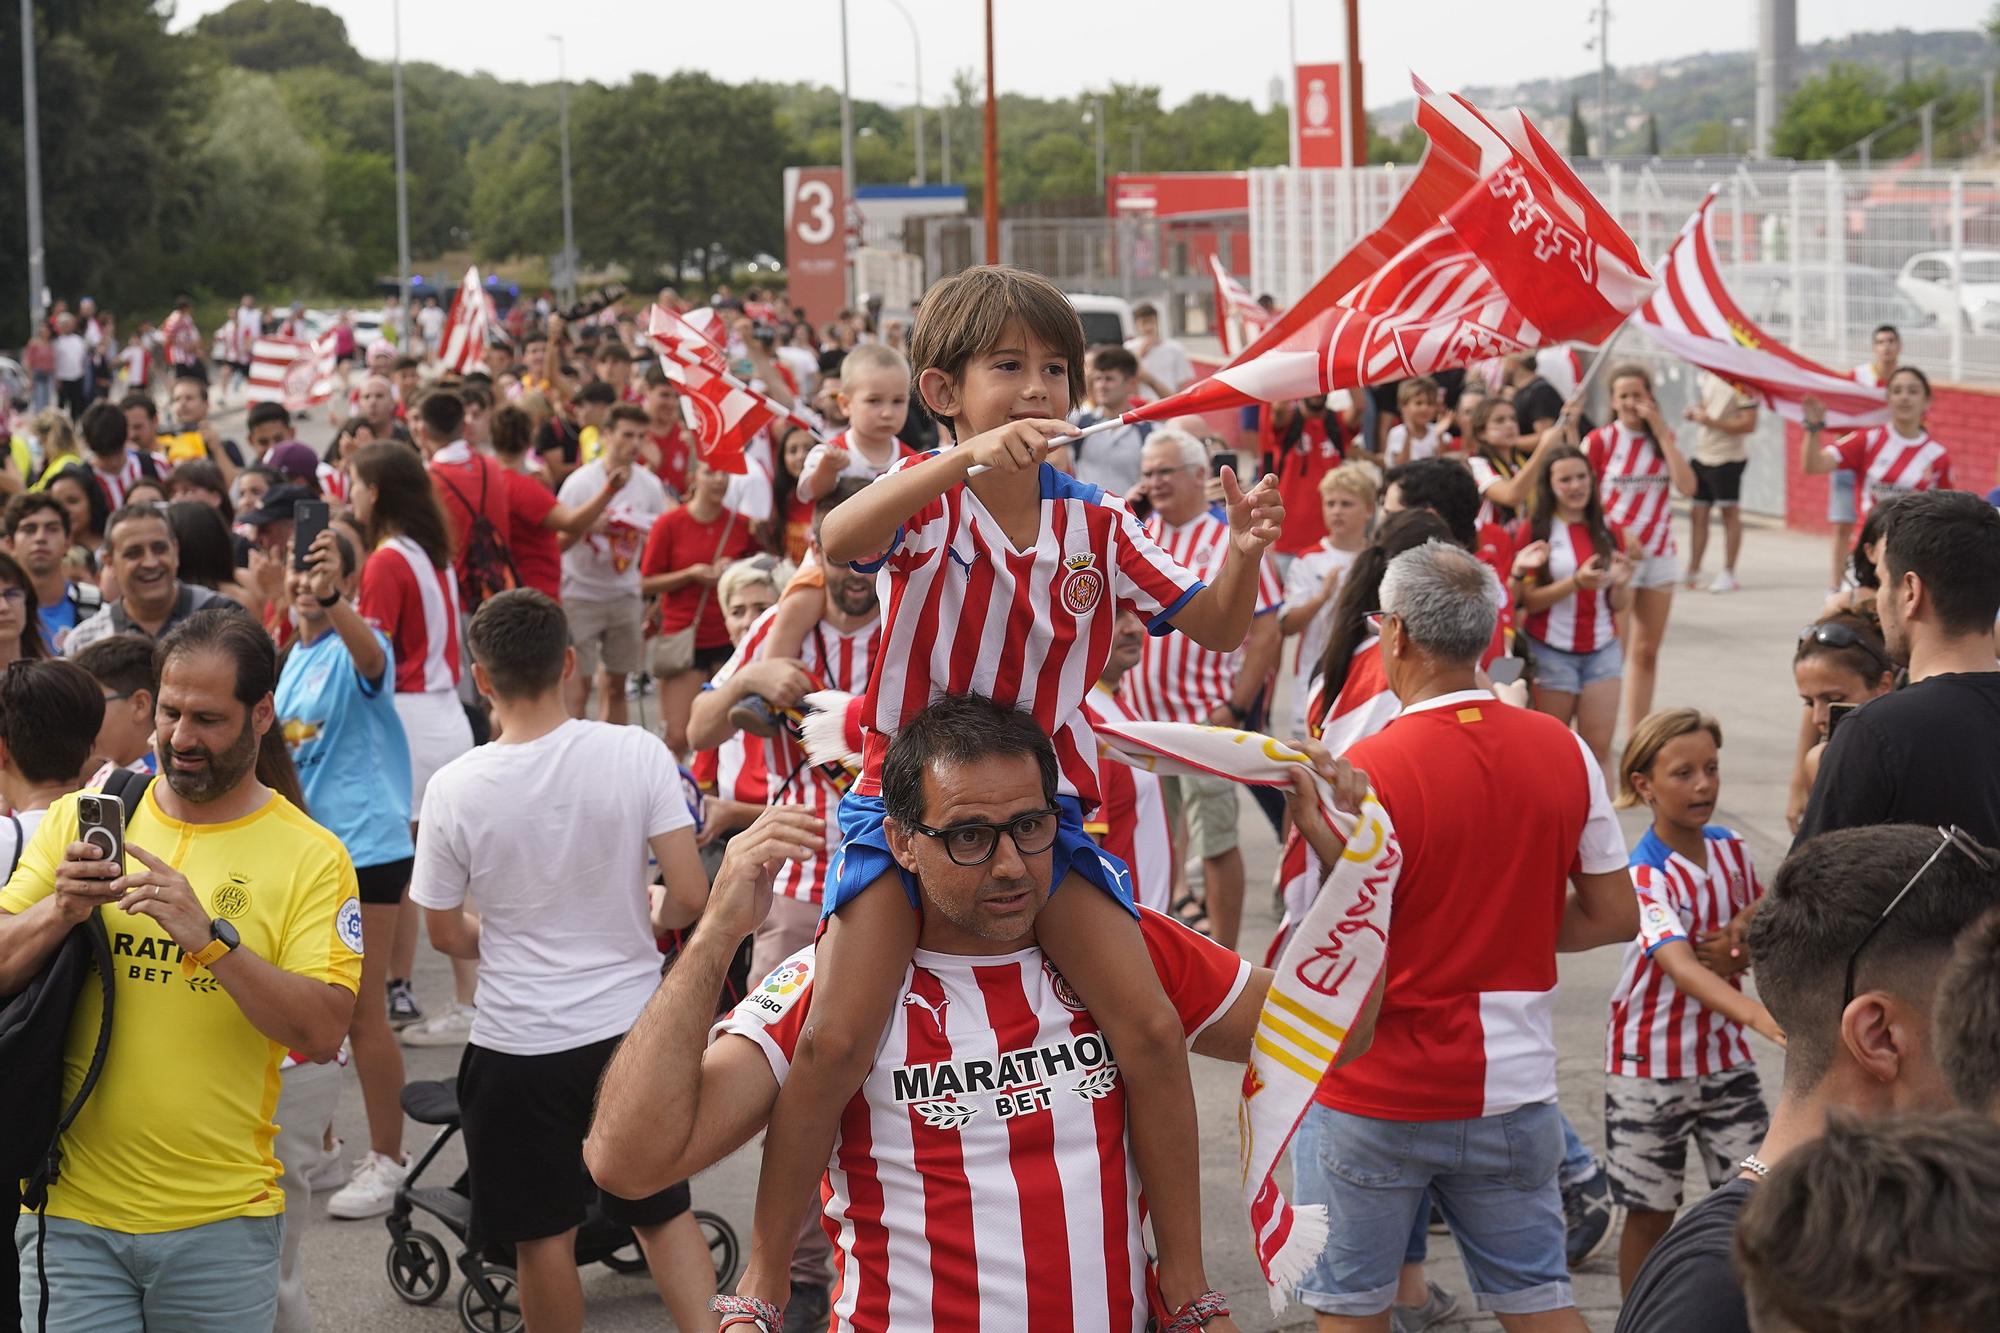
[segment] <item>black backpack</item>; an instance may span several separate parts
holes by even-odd
[[[490,477],[489,467],[481,460],[476,466],[480,479],[479,504],[473,505],[443,469],[433,469],[432,475],[444,483],[470,514],[462,571],[459,576],[461,613],[468,618],[488,598],[519,586],[519,578],[509,548],[484,510]]]
[[[71,929],[37,975],[0,1006],[0,1068],[8,1071],[0,1083],[0,1124],[8,1128],[0,1138],[0,1178],[22,1181],[22,1204],[38,1213],[38,1266],[43,1257],[43,1226],[49,1186],[59,1177],[62,1155],[60,1141],[94,1090],[108,1053],[114,1007],[113,967],[109,940],[99,912],[95,911]],[[63,1103],[64,1050],[73,1011],[95,967],[102,998],[102,1017],[89,1066],[73,1098]],[[105,783],[103,791],[122,800],[128,825],[152,777],[128,770],[118,770]],[[45,1328],[48,1297],[46,1273],[40,1272],[42,1323]]]

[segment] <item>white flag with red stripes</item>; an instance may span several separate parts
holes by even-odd
[[[1803,419],[1802,399],[1811,394],[1823,401],[1827,423],[1838,426],[1874,426],[1888,421],[1885,390],[1816,364],[1767,335],[1734,301],[1722,280],[1709,218],[1716,192],[1713,188],[1679,233],[1663,264],[1660,289],[1636,312],[1633,320],[1667,351],[1728,381],[1761,405],[1792,421]]]
[[[1431,141],[1415,176],[1383,225],[1359,241],[1312,289],[1221,371],[1183,391],[1125,413],[1128,422],[1308,396],[1405,378],[1570,339],[1596,342],[1609,335],[1649,293],[1654,281],[1629,238],[1518,108],[1487,115],[1457,96],[1437,94],[1417,79],[1416,121]]]
[[[440,361],[446,369],[461,375],[482,366],[493,320],[490,299],[486,294],[477,266],[471,266],[467,270],[455,295],[441,337]]]
[[[1210,254],[1210,263],[1216,286],[1216,328],[1226,356],[1233,357],[1260,336],[1275,317],[1254,299],[1246,288],[1231,275],[1218,254]]]
[[[721,331],[718,323],[672,312],[656,304],[649,313],[648,334],[661,355],[661,368],[680,390],[683,411],[696,433],[699,452],[704,464],[722,471],[742,475],[750,469],[744,452],[751,441],[779,418],[804,421],[797,413],[742,381],[730,372],[727,354],[709,330]]]
[[[252,342],[246,400],[250,402],[277,402],[293,413],[329,400],[334,394],[337,363],[334,334],[330,330],[314,340],[276,336],[260,336]]]

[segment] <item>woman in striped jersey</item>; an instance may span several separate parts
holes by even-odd
[[[1932,392],[1926,376],[1917,367],[1904,365],[1892,373],[1885,387],[1891,417],[1888,424],[1850,433],[1829,444],[1824,442],[1825,410],[1819,399],[1809,395],[1801,401],[1805,439],[1801,465],[1808,476],[1845,470],[1857,478],[1856,527],[1864,526],[1874,508],[1884,500],[1915,491],[1952,488],[1948,449],[1929,435],[1924,423]]]
[[[1681,570],[1672,525],[1672,495],[1693,496],[1697,477],[1658,407],[1649,373],[1642,366],[1626,364],[1610,371],[1610,391],[1616,419],[1592,432],[1584,441],[1584,452],[1597,478],[1606,518],[1624,529],[1633,547],[1634,564],[1632,604],[1625,629],[1626,676],[1625,711],[1628,735],[1651,710],[1661,648]]]
[[[1626,534],[1605,519],[1595,474],[1580,449],[1565,444],[1553,450],[1540,479],[1529,519],[1516,526],[1515,540],[1523,559],[1539,559],[1539,566],[1516,578],[1514,591],[1525,614],[1524,635],[1526,654],[1534,664],[1533,707],[1575,727],[1600,762],[1609,754],[1624,667],[1615,617],[1628,606],[1633,566],[1626,554]]]

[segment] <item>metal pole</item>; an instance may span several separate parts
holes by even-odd
[[[1298,53],[1296,27],[1296,0],[1287,0],[1288,38],[1288,61],[1286,103],[1288,116],[1289,166],[1294,171],[1299,169],[1301,157],[1300,150],[1298,92]]]
[[[1921,149],[1923,166],[1928,167],[1933,166],[1933,123],[1936,101],[1929,101],[1919,108],[1921,132]]]
[[[993,0],[985,0],[984,10],[985,34],[986,80],[984,111],[983,186],[984,237],[987,264],[999,263],[999,175],[997,149],[997,97],[995,62]]]
[[[1995,120],[1994,111],[1995,71],[1989,69],[1982,74],[1982,151],[1991,152],[1995,145]]]
[[[853,150],[853,125],[850,95],[848,41],[848,17],[847,0],[840,0],[840,18],[842,78],[840,107],[842,170],[842,191],[840,225],[843,239],[849,234],[851,200],[855,189],[855,168]],[[845,304],[851,307],[854,301],[852,260],[849,256],[843,258]]]
[[[1094,115],[1097,194],[1101,202],[1105,196],[1107,176],[1107,150],[1104,99],[1100,96],[1095,99]]]
[[[915,98],[914,118],[916,127],[915,138],[915,162],[916,184],[924,185],[927,177],[925,136],[923,129],[923,99],[921,75],[922,65],[920,36],[914,18],[900,0],[887,0],[903,16],[910,29],[913,43],[915,70],[914,80]]]
[[[399,290],[398,345],[406,350],[410,344],[409,323],[410,250],[405,147],[403,73],[400,57],[400,0],[392,0],[394,43],[393,86],[393,111],[398,239],[398,286]]]
[[[561,186],[563,233],[563,250],[558,296],[565,306],[574,304],[576,299],[578,258],[574,241],[571,154],[566,66],[566,45],[563,36],[555,35],[550,38],[557,44],[559,64],[559,107]]]
[[[1346,28],[1347,62],[1345,72],[1347,111],[1346,117],[1350,145],[1345,164],[1351,167],[1365,165],[1367,160],[1367,123],[1363,97],[1360,49],[1359,0],[1346,0]]]
[[[1602,158],[1608,158],[1611,154],[1610,122],[1609,117],[1608,0],[1600,0],[1597,10],[1599,28],[1597,44],[1600,61],[1598,80],[1599,122],[1599,135],[1600,141],[1598,155]]]
[[[1963,299],[1964,265],[1963,259],[1965,210],[1963,173],[1954,171],[1949,181],[1951,266],[1952,270],[1952,296],[1954,311],[1961,312],[1965,309]],[[1962,313],[1957,313],[1950,323],[1949,353],[1951,378],[1954,382],[1962,380],[1963,374],[1965,319]]]
[[[31,329],[39,325],[45,313],[44,295],[46,284],[43,230],[34,19],[32,0],[20,0],[22,35],[22,61],[28,257],[28,303]]]
[[[941,183],[949,185],[952,181],[951,127],[953,107],[948,101],[941,109],[938,117],[940,126],[942,167],[941,174]]]

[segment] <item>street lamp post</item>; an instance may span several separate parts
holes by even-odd
[[[850,95],[848,25],[848,0],[840,0],[841,64],[842,79],[840,108],[842,167],[842,197],[840,201],[840,227],[842,236],[847,237],[850,221],[850,203],[856,187],[853,141],[854,137]],[[852,259],[850,255],[842,260],[845,283],[845,305],[852,307],[854,300]]]
[[[398,286],[399,290],[398,345],[406,350],[409,346],[410,250],[405,148],[403,70],[400,57],[400,0],[394,0],[392,7],[394,34],[393,93],[393,115],[398,241]]]
[[[1097,194],[1101,201],[1105,193],[1106,181],[1106,145],[1103,100],[1101,96],[1093,98],[1093,107],[1085,110],[1083,114],[1084,123],[1094,125],[1095,135],[1095,169]]]
[[[570,135],[565,41],[561,35],[550,35],[558,49],[559,73],[559,117],[563,249],[558,285],[558,299],[566,306],[574,304],[576,298],[577,272],[577,254],[574,241]]]
[[[927,181],[925,136],[923,122],[922,64],[920,35],[913,17],[900,0],[887,0],[903,16],[910,29],[913,43],[915,104],[913,115],[915,126],[915,162],[916,184],[923,185]]]
[[[46,285],[43,231],[34,20],[32,0],[21,0],[25,175],[28,243],[28,300],[31,330],[41,322],[44,312],[43,295]]]

